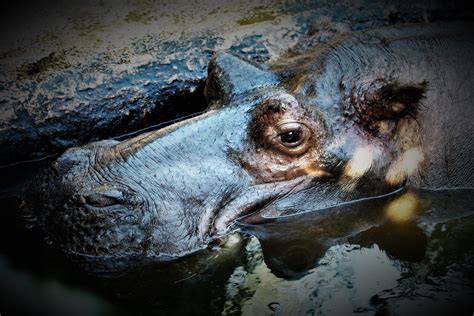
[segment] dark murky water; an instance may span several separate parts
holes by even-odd
[[[364,315],[447,314],[472,315],[474,309],[474,190],[467,189],[430,191],[409,189],[384,198],[351,203],[340,207],[278,219],[264,219],[264,224],[254,225],[242,223],[236,226],[237,231],[224,247],[199,253],[169,264],[158,264],[139,267],[124,274],[95,276],[87,274],[44,243],[34,230],[26,229],[18,211],[21,200],[13,196],[40,163],[2,170],[3,191],[0,216],[0,314],[9,315],[19,311],[34,314],[169,314],[320,315],[359,314]]]

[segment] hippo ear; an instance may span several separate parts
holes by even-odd
[[[205,94],[207,99],[210,104],[217,101],[224,104],[230,102],[235,96],[263,87],[277,85],[279,81],[276,75],[271,72],[266,70],[261,66],[251,63],[229,53],[219,53],[211,59],[208,69],[208,76],[205,89]]]
[[[357,112],[360,119],[365,123],[370,125],[374,122],[382,120],[390,120],[395,121],[408,116],[415,117],[425,96],[427,89],[427,82],[423,81],[418,83],[385,82],[384,80],[379,80],[370,86],[359,95],[356,94],[352,102]]]
[[[419,83],[402,84],[398,83],[390,83],[383,86],[379,92],[380,99],[387,109],[387,111],[392,113],[394,115],[399,115],[403,113],[415,113],[418,109],[419,103],[425,96],[427,88],[427,81],[423,81]]]

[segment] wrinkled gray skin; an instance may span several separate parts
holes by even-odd
[[[252,213],[272,217],[326,208],[345,202],[388,193],[408,184],[421,187],[448,187],[473,186],[472,144],[474,45],[471,25],[416,25],[375,30],[353,34],[296,56],[289,55],[269,66],[253,65],[227,53],[218,54],[210,63],[206,91],[210,107],[206,114],[122,142],[104,141],[68,150],[39,178],[35,189],[25,201],[31,218],[44,231],[50,241],[70,254],[93,260],[110,259],[115,262],[133,262],[138,259],[167,260],[182,256],[203,248],[224,236],[236,219]],[[281,147],[281,122],[293,122],[302,122],[307,136],[302,153],[295,153],[300,147]]]

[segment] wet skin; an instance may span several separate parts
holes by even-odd
[[[40,177],[25,204],[29,219],[43,230],[48,240],[73,256],[112,262],[118,266],[144,259],[163,261],[183,256],[218,242],[230,231],[235,220],[251,214],[260,214],[247,218],[256,222],[266,217],[276,217],[337,206],[341,203],[392,192],[406,185],[432,188],[473,186],[472,137],[474,91],[473,70],[474,36],[469,25],[416,25],[375,30],[343,36],[327,44],[294,56],[289,55],[270,65],[254,65],[229,54],[219,53],[210,63],[206,88],[209,110],[203,115],[122,142],[104,141],[69,149]]]
[[[368,247],[376,244],[393,258],[408,262],[418,262],[425,259],[427,242],[435,228],[447,223],[470,217],[474,214],[473,204],[474,200],[473,189],[459,189],[433,190],[406,188],[391,194],[374,198],[350,202],[314,212],[309,212],[280,217],[260,219],[258,224],[249,224],[249,221],[239,221],[240,231],[257,237],[261,246],[266,265],[276,276],[288,279],[296,279],[302,277],[315,267],[331,246],[346,243]],[[261,217],[257,212],[251,217]]]

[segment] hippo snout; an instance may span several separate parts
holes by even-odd
[[[52,165],[50,169],[45,171],[47,179],[48,191],[47,193],[52,201],[56,201],[58,207],[62,207],[57,210],[58,213],[63,213],[70,212],[71,209],[82,209],[85,215],[92,217],[98,214],[102,216],[108,212],[112,213],[117,210],[133,213],[134,204],[139,198],[132,190],[125,185],[116,183],[102,179],[98,182],[95,178],[103,176],[98,176],[101,163],[105,163],[103,158],[100,158],[101,153],[108,150],[108,146],[99,146],[95,144],[92,146],[70,148],[59,157]],[[58,204],[60,198],[65,196],[65,192],[69,195],[67,199],[63,199]]]
[[[143,214],[140,210],[143,206],[140,196],[123,183],[115,183],[106,178],[105,173],[99,175],[100,165],[105,160],[99,161],[99,156],[110,147],[107,146],[88,146],[69,149],[48,168],[41,172],[25,200],[24,211],[30,221],[44,233],[45,238],[76,260],[91,262],[95,262],[102,266],[107,262],[123,262],[119,267],[125,267],[127,261],[142,256],[146,249],[147,229],[149,225],[143,218]]]

